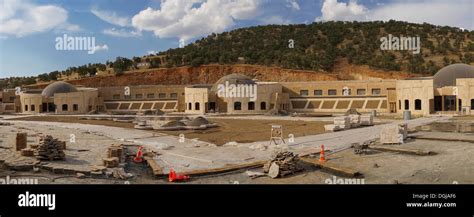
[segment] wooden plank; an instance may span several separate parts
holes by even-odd
[[[337,174],[338,175],[350,177],[357,177],[362,175],[361,173],[355,170],[348,168],[341,167],[331,162],[320,162],[319,159],[307,157],[306,157],[299,158],[304,162],[311,164],[317,167],[322,169],[322,170]]]
[[[249,163],[228,165],[223,167],[218,168],[204,169],[196,170],[185,172],[180,173],[180,174],[192,176],[207,175],[212,174],[216,174],[228,172],[243,169],[248,169],[252,168],[263,167],[264,164],[268,162],[268,160],[263,160],[261,161],[257,161]],[[150,157],[144,157],[145,160],[149,161],[150,161],[149,164],[153,171],[154,171],[154,175],[159,176],[168,175],[168,173],[164,173],[162,168],[158,165],[154,159],[150,160]],[[305,153],[299,156],[307,156],[313,154],[319,154],[319,151],[315,152],[309,152]],[[157,169],[153,169],[153,167],[156,167]],[[154,166],[151,165],[153,164]]]
[[[435,155],[436,153],[431,151],[427,151],[415,149],[408,149],[399,147],[383,146],[369,146],[370,149],[372,149],[380,151],[385,151],[401,153],[406,154],[410,154],[424,156],[431,155]]]
[[[187,175],[191,175],[195,176],[204,175],[215,174],[228,172],[243,169],[254,168],[259,167],[263,167],[263,165],[268,161],[255,161],[257,162],[245,163],[247,164],[229,165],[224,167],[218,168],[207,169],[195,170],[187,172],[182,172],[182,174]]]
[[[163,172],[163,168],[157,164],[154,158],[149,156],[144,156],[144,158],[147,162],[148,164],[151,168],[154,175],[157,176],[166,175]]]
[[[464,139],[447,138],[431,137],[421,136],[417,136],[413,138],[417,139],[426,140],[443,141],[460,142],[465,142],[474,143],[474,140]]]

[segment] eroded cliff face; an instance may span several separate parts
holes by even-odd
[[[208,84],[213,84],[220,78],[228,74],[237,73],[246,75],[261,81],[277,81],[281,82],[300,81],[322,81],[345,80],[388,79],[401,79],[416,76],[405,72],[394,72],[378,70],[372,70],[365,66],[356,66],[348,64],[343,64],[335,69],[333,72],[323,72],[299,70],[284,69],[277,67],[270,67],[251,65],[223,65],[213,64],[211,65],[205,65],[197,67],[183,67],[173,68],[153,69],[129,72],[119,76],[97,77],[85,78],[78,80],[74,80],[66,81],[72,84],[81,86],[92,87],[119,86],[134,85],[154,85],[158,84],[167,85]],[[48,84],[38,84],[30,86],[42,88]]]

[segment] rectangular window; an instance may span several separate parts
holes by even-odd
[[[300,96],[308,96],[308,90],[300,90]]]
[[[159,98],[161,99],[166,98],[166,93],[159,93]]]
[[[147,93],[147,98],[149,98],[150,99],[155,97],[154,94],[155,93],[149,93],[148,95]]]
[[[328,95],[337,95],[337,90],[333,89],[329,89],[331,90],[328,90]]]
[[[113,97],[114,100],[119,100],[120,98],[120,94],[114,94]]]
[[[78,104],[73,104],[73,111],[78,111]]]
[[[35,105],[31,105],[31,111],[35,111]]]
[[[372,95],[380,95],[381,89],[379,88],[376,88],[372,89]]]
[[[135,97],[137,99],[143,99],[143,94],[136,94]]]
[[[357,89],[357,95],[366,95],[366,90],[364,89]]]
[[[15,96],[11,96],[9,99],[11,100],[9,101],[14,101],[15,100]]]
[[[176,93],[171,93],[170,96],[170,98],[175,99],[177,98],[178,94]]]
[[[131,99],[131,95],[124,95],[124,98],[127,99]]]
[[[25,105],[25,111],[28,111],[28,105]]]
[[[314,95],[317,96],[322,96],[323,95],[323,91],[321,90],[314,90]]]

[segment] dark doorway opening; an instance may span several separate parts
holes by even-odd
[[[456,96],[445,96],[444,104],[445,106],[445,111],[456,111]]]

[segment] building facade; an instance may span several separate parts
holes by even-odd
[[[208,85],[147,85],[91,88],[77,87],[65,82],[60,81],[52,83],[42,90],[23,90],[19,93],[13,89],[4,90],[1,95],[0,112],[7,113],[39,113],[82,114],[92,112],[127,113],[136,113],[144,111],[179,112],[191,114],[219,113],[226,114],[264,114],[271,111],[279,111],[305,113],[342,113],[351,108],[361,112],[368,112],[374,110],[381,113],[402,113],[410,110],[412,114],[424,116],[432,114],[461,114],[474,115],[474,67],[466,64],[453,64],[442,69],[432,77],[412,78],[404,80],[381,80],[333,81],[299,82],[261,82],[240,74],[232,74],[224,76],[214,84]]]

